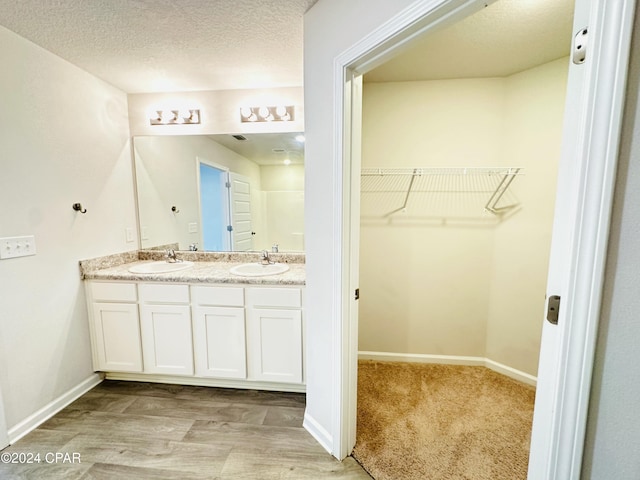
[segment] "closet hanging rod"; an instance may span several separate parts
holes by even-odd
[[[510,167],[424,167],[422,168],[366,168],[361,170],[361,176],[381,176],[394,175],[398,176],[405,175],[415,176],[430,175],[503,175],[510,176],[521,175],[520,168]]]

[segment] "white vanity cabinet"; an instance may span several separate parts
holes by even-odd
[[[250,388],[295,391],[305,391],[303,354],[304,334],[303,311],[303,286],[152,282],[135,282],[96,279],[86,281],[95,371],[106,372],[107,378],[125,380],[169,382],[238,388]]]
[[[194,371],[189,285],[153,283],[140,283],[139,287],[140,319],[142,346],[145,373],[177,375],[193,375]]]
[[[91,317],[91,334],[93,346],[93,357],[94,369],[98,371],[133,372],[142,372],[143,368],[136,285],[132,283],[89,282],[87,292]]]
[[[244,294],[244,288],[240,287],[205,286],[191,286],[193,309],[193,338],[196,376],[209,377],[243,379],[247,378],[246,357]]]
[[[284,383],[303,383],[303,332],[302,309],[302,289],[295,288],[247,287],[246,292],[247,322],[248,376],[249,380],[255,380]]]

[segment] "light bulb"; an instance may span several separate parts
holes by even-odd
[[[241,112],[241,116],[248,119],[249,118],[253,115],[252,109],[249,107],[242,107],[240,111]]]
[[[270,112],[268,108],[269,107],[262,106],[264,107],[260,107],[258,113],[259,116],[265,119],[267,119],[267,117],[271,116]]]
[[[291,164],[291,160],[289,158],[286,158],[286,160],[285,158],[283,162],[285,166],[286,164],[287,166]]]
[[[176,112],[170,110],[166,110],[161,112],[161,121],[166,124],[175,122],[176,120]]]

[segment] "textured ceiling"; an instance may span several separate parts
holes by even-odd
[[[297,141],[298,133],[267,133],[265,134],[241,134],[247,140],[238,140],[232,135],[221,134],[208,136],[213,140],[223,145],[233,151],[261,165],[281,165],[286,157],[294,164],[302,164],[304,161],[304,141]]]
[[[128,93],[140,93],[303,86],[303,15],[317,0],[0,0],[0,24]],[[570,47],[573,0],[499,0],[482,11],[448,28],[429,35],[413,44],[404,53],[364,76],[366,81],[400,81],[430,79],[505,76],[567,55]]]
[[[574,0],[499,0],[472,16],[414,42],[406,51],[365,75],[365,81],[376,82],[507,76],[562,57],[569,54],[572,38],[572,28]]]
[[[303,14],[318,0],[0,0],[0,24],[128,93],[209,90],[301,86],[303,82]]]

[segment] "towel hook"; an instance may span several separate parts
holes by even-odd
[[[88,211],[86,209],[82,207],[81,203],[74,203],[72,207],[73,209],[74,210],[79,212],[83,214],[84,214]]]
[[[175,205],[171,207],[171,211],[175,213],[179,213],[180,211]]]

